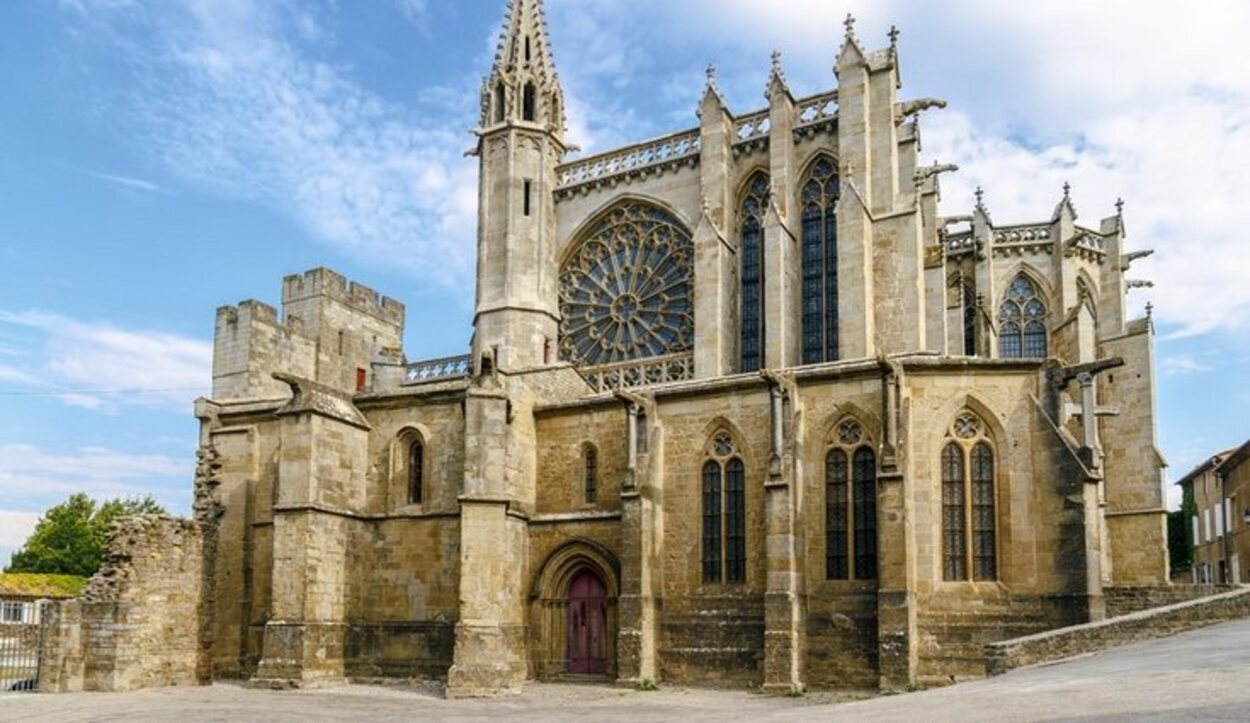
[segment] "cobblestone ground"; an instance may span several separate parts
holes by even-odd
[[[861,721],[1250,721],[1250,621],[1241,621],[1054,665],[1018,671],[1005,676],[932,691],[868,699],[851,694],[814,694],[794,699],[766,697],[748,692],[669,688],[656,692],[639,692],[596,686],[533,684],[520,697],[490,701],[446,701],[435,687],[396,686],[386,687],[355,686],[331,689],[289,692],[250,691],[234,685],[148,691],[129,694],[80,694],[62,695],[0,694],[0,721],[104,721],[197,723],[203,721],[261,721],[268,723],[323,721],[540,721],[544,723],[607,721]]]

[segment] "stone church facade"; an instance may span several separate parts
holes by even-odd
[[[413,364],[403,357],[404,308],[324,268],[284,280],[281,311],[253,300],[217,310],[212,397],[197,402],[202,447],[196,511],[217,521],[205,542],[207,635],[214,675],[277,685],[392,676],[445,676],[452,696],[515,691],[525,680],[572,676],[753,686],[779,691],[846,686],[896,688],[982,675],[984,643],[1105,616],[1104,587],[1167,584],[1162,458],[1156,448],[1152,325],[1125,308],[1131,262],[1122,212],[1083,227],[1067,190],[1051,215],[1036,223],[997,224],[981,198],[967,216],[939,215],[939,177],[953,167],[919,165],[920,113],[943,102],[901,99],[897,34],[883,50],[866,50],[849,19],[829,92],[795,98],[775,56],[764,109],[739,115],[727,107],[710,69],[694,129],[574,161],[565,134],[565,105],[539,0],[511,0],[497,57],[484,86],[476,152],[481,168],[475,330],[469,355]]]

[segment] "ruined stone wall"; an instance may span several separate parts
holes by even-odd
[[[198,608],[201,591],[201,538],[195,523],[164,517],[139,517],[120,520],[112,530],[103,566],[79,599],[58,604],[50,622],[50,632],[41,661],[41,690],[48,692],[90,691],[117,692],[156,687],[197,684],[196,672],[199,652]]]

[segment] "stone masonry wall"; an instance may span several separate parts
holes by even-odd
[[[1108,618],[1117,617],[1146,610],[1168,606],[1239,589],[1236,585],[1173,585],[1171,586],[1117,587],[1104,588]]]
[[[41,657],[41,692],[99,691],[118,692],[153,687],[195,685],[199,649],[198,606],[201,590],[201,538],[195,523],[167,517],[138,517],[121,520],[112,529],[103,567],[79,598],[55,606]]]
[[[1133,613],[1099,622],[1075,626],[986,645],[986,672],[990,675],[999,675],[1017,668],[1089,653],[1128,643],[1165,637],[1190,630],[1250,616],[1250,587],[1243,587],[1233,591],[1165,607]]]

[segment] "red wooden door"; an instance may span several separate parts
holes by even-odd
[[[602,675],[606,672],[606,592],[604,584],[596,574],[588,570],[578,573],[570,585],[567,615],[568,667],[569,673]]]

